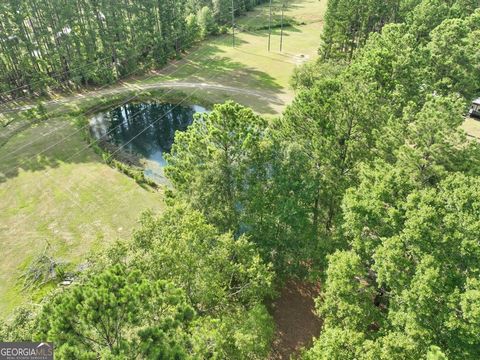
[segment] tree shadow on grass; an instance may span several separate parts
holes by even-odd
[[[82,163],[96,161],[100,160],[99,156],[94,153],[88,146],[83,137],[81,131],[72,123],[65,119],[49,119],[41,123],[34,125],[13,137],[4,146],[0,148],[0,183],[4,182],[19,175],[20,171],[35,172],[58,167],[64,163]],[[36,186],[33,182],[30,186]],[[50,176],[48,173],[44,176]]]
[[[225,85],[247,89],[251,87],[255,89],[267,90],[273,93],[278,92],[282,92],[283,88],[270,74],[266,73],[225,56],[221,55],[225,52],[216,45],[206,45],[205,50],[207,55],[200,58],[193,58],[189,60],[191,67],[190,72],[183,80],[187,81],[191,79],[196,80],[206,81],[210,79],[217,82],[223,80]],[[246,52],[240,45],[248,43],[247,41],[237,38],[236,43],[237,44],[236,51],[241,52]]]
[[[168,78],[182,82],[209,84],[217,84],[226,87],[225,92],[229,93],[228,87],[237,89],[238,91],[231,92],[231,95],[240,94],[254,96],[254,100],[243,105],[251,106],[256,111],[267,114],[273,114],[277,113],[275,108],[284,104],[280,96],[285,93],[285,89],[280,85],[276,79],[269,74],[259,70],[251,66],[246,65],[241,62],[242,53],[248,53],[248,52],[242,49],[244,44],[249,44],[245,40],[237,38],[235,51],[238,52],[238,60],[233,59],[230,53],[228,57],[220,46],[230,46],[230,39],[226,36],[224,36],[213,43],[205,44],[197,49],[195,56],[187,55],[183,60],[176,64],[175,75]],[[257,55],[261,57],[263,55],[253,53],[249,53],[251,55]],[[162,78],[158,78],[154,81],[159,82]],[[161,72],[168,76],[168,72]],[[274,59],[270,58],[273,61],[279,61]],[[231,99],[235,100],[235,96]]]

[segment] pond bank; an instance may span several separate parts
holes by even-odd
[[[178,103],[148,101],[144,102],[127,103],[96,114],[89,118],[89,136],[92,140],[97,142],[101,149],[109,153],[107,158],[113,158],[127,166],[132,167],[135,174],[142,171],[141,182],[149,182],[145,179],[161,185],[169,184],[164,175],[163,169],[167,164],[163,154],[169,153],[175,138],[175,134],[179,131],[186,131],[188,127],[193,121],[196,114],[208,112],[205,107],[198,105],[185,105]]]

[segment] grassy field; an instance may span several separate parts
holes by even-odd
[[[76,264],[80,263],[88,252],[106,241],[129,237],[140,212],[146,209],[160,210],[162,206],[162,198],[160,193],[152,193],[138,186],[133,180],[104,164],[101,158],[88,148],[80,134],[69,136],[78,129],[64,119],[52,119],[46,122],[28,129],[13,137],[0,151],[0,236],[3,256],[0,262],[0,314],[5,315],[16,305],[29,300],[36,295],[30,292],[22,291],[18,277],[23,269],[50,244],[49,254],[60,261],[67,261]],[[56,146],[50,147],[57,142],[61,142]],[[68,141],[61,141],[68,136]],[[43,151],[42,155],[35,155]]]
[[[70,262],[74,267],[82,263],[89,252],[117,239],[130,237],[139,215],[145,209],[162,210],[162,192],[151,192],[140,187],[131,179],[106,165],[86,144],[82,134],[64,113],[97,103],[102,98],[126,96],[137,89],[155,89],[158,84],[181,84],[216,84],[225,88],[189,86],[181,91],[202,101],[213,103],[231,99],[251,107],[259,113],[270,115],[279,114],[293,97],[293,93],[287,86],[294,67],[316,57],[326,0],[298,0],[290,2],[284,18],[294,25],[285,29],[284,52],[279,52],[279,29],[274,29],[271,41],[271,52],[267,51],[267,32],[261,29],[268,21],[268,7],[262,6],[237,21],[239,26],[252,32],[243,31],[237,34],[237,47],[231,48],[231,37],[227,35],[215,37],[203,43],[180,60],[159,71],[126,81],[111,87],[62,98],[46,105],[48,112],[56,115],[41,123],[29,126],[16,121],[6,127],[0,127],[0,243],[3,255],[0,259],[0,317],[8,316],[16,305],[37,300],[42,291],[22,291],[19,274],[48,246],[48,254],[61,261]],[[274,2],[274,22],[279,20],[279,2]],[[225,87],[237,88],[243,91],[230,91]]]
[[[480,121],[479,119],[471,118],[467,118],[463,124],[463,128],[470,137],[476,138],[480,140]]]

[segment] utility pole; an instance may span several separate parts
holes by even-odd
[[[270,0],[269,5],[269,28],[268,45],[268,50],[270,53],[271,43],[271,29],[272,11],[272,0]]]
[[[175,49],[176,55],[178,58],[179,54],[179,43],[178,39],[179,39],[177,28],[177,24],[176,21],[174,26],[175,38]],[[176,1],[173,1],[173,18],[176,19]]]
[[[232,46],[234,49],[235,45],[235,24],[234,7],[234,0],[231,1],[232,11]]]
[[[281,30],[280,47],[280,52],[282,52],[283,46],[283,33],[284,15],[284,10],[285,4],[283,1],[282,5],[281,16]]]

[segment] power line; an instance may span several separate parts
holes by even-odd
[[[92,144],[96,143],[101,139],[97,139],[90,143],[65,159],[61,161],[66,162],[74,158],[81,153],[92,146]],[[198,88],[188,96],[185,96],[181,102],[179,103],[173,108],[171,110],[175,109],[177,107],[186,100],[186,99],[192,97],[195,92],[199,90],[199,88]],[[40,173],[43,175],[48,176],[49,174],[53,169],[50,169],[45,172]],[[146,110],[147,109],[144,109],[139,111],[133,115],[131,116],[135,117]],[[106,135],[107,135],[113,131],[121,125],[122,124],[119,124],[108,132]],[[149,123],[142,131],[142,133],[147,129],[151,126],[150,125]],[[122,146],[115,151],[115,153],[128,144],[128,143],[123,146]],[[156,120],[158,121],[165,117],[168,114],[164,114],[161,118]],[[109,158],[104,160],[106,162],[110,159],[113,154],[111,154]],[[132,138],[129,142],[129,143],[134,140]],[[33,217],[33,214],[29,215]],[[213,78],[213,76],[210,77]],[[173,89],[170,90],[173,91]],[[199,71],[202,69],[198,70]]]
[[[142,134],[152,124],[150,124],[146,127],[139,133],[120,148],[110,155],[110,158],[117,152],[122,148],[126,146],[136,138]],[[200,90],[200,87],[194,90],[191,94],[183,98],[174,108],[179,106],[194,95],[198,91]],[[72,202],[73,203],[81,208],[82,211],[90,210],[90,206],[88,209],[82,208],[80,204],[73,198],[69,197]],[[61,188],[61,185],[56,182],[50,175],[49,170],[45,173],[41,173],[47,177],[58,184],[56,185]],[[83,149],[78,152],[74,154],[70,157],[62,161],[67,161],[72,158],[79,154]],[[64,189],[68,192],[73,196],[78,195],[73,193],[70,189]],[[89,143],[85,149],[86,149],[92,146]],[[209,79],[210,80],[214,78],[213,74]],[[162,119],[158,119],[154,123],[159,121]],[[137,114],[133,116],[138,116],[138,112]]]
[[[63,138],[58,142],[48,147],[42,151],[34,155],[37,156],[52,148],[57,145],[63,142],[72,136],[88,127],[90,125],[85,125],[85,126],[67,136]],[[136,95],[124,101],[120,106],[138,97],[140,95]],[[171,75],[176,72],[182,67],[188,65],[186,64],[188,63],[184,64],[168,75]],[[15,149],[14,151],[2,157],[2,159],[14,153],[19,149]],[[290,62],[286,62],[278,59],[273,59],[272,57],[272,60],[274,60],[286,63],[291,64]],[[32,157],[28,159],[27,159],[20,164],[21,165],[32,158],[34,158]],[[153,75],[147,78],[148,79],[152,77],[156,75]],[[25,145],[21,149],[29,145],[29,144]],[[110,84],[105,84],[104,87],[109,85]],[[55,131],[61,130],[61,128],[60,128]],[[256,16],[255,17],[262,15],[260,14]],[[102,107],[102,104],[98,105]],[[35,141],[34,139],[34,141],[30,143],[31,144]],[[64,127],[68,125],[67,123]],[[90,108],[89,113],[91,110]],[[192,53],[193,54],[196,52]]]
[[[59,141],[53,144],[23,161],[18,166],[25,164],[29,160],[47,151],[65,141],[69,138],[83,130],[89,127],[89,123],[81,128],[75,131],[64,137]],[[0,160],[5,158],[13,154],[29,145],[33,144],[40,136],[31,142],[19,148],[17,148],[11,152],[1,157]],[[190,64],[187,62],[182,65],[167,75],[170,76],[177,72],[181,69]],[[140,95],[135,95],[127,99],[122,102],[119,106],[131,101],[138,97]],[[59,131],[69,125],[67,122],[65,125],[55,130],[48,133],[49,134],[54,132]],[[205,51],[193,52],[192,51],[191,55],[205,53],[208,49],[203,50]],[[92,113],[96,110],[89,109],[87,113]],[[155,76],[154,74],[146,79],[147,80]],[[92,108],[94,109],[98,106],[102,106],[102,103]],[[174,90],[172,88],[168,93]],[[9,174],[11,170],[6,173]],[[108,85],[103,86],[109,86]]]
[[[268,50],[270,53],[271,45],[271,30],[272,12],[272,0],[270,0],[269,3],[269,24],[268,31],[269,29],[268,40]]]
[[[40,152],[35,154],[22,162],[20,165],[24,164],[27,161],[41,154],[59,144],[63,142],[68,138],[89,126],[88,124],[82,128],[69,135],[65,137],[60,141],[52,145]],[[118,106],[120,106],[126,103],[139,96],[140,95],[136,95],[129,99],[128,99]],[[91,145],[92,144],[88,144],[88,145],[75,154],[73,156],[90,147]],[[171,73],[170,75],[174,73],[184,66],[189,65],[186,63],[181,66]],[[110,130],[108,134],[122,124],[119,124],[118,126]],[[134,117],[144,110],[140,110],[142,111],[135,113],[137,114],[131,115]],[[167,94],[174,90],[175,89],[170,89],[167,93]],[[204,49],[203,53],[204,52],[206,52],[210,49]],[[68,161],[70,158],[67,159],[62,161]],[[198,89],[194,91],[194,92],[198,91]],[[195,72],[197,72],[201,70],[201,69],[197,71]],[[8,171],[7,174],[9,173]]]
[[[187,58],[183,59],[184,61],[188,61],[188,58],[188,57],[193,58],[193,55],[199,54],[206,51],[201,51],[201,46],[199,49],[190,53]],[[168,74],[166,74],[166,76],[170,76],[178,71],[182,68],[188,65],[188,62],[186,62],[186,63],[175,69],[175,70]],[[65,138],[64,139],[68,138],[88,127],[88,124],[80,129],[71,134]],[[103,104],[99,104],[88,110],[87,113],[93,113],[96,109],[97,107],[101,107],[102,105]],[[138,97],[140,95],[136,95],[126,100],[121,104],[119,106],[128,102]],[[143,80],[147,80],[157,75],[155,74],[150,76]],[[60,100],[51,101],[54,102],[64,101],[66,99],[58,99]],[[101,89],[110,85],[111,84],[106,84],[99,89]],[[55,130],[57,131],[61,130],[62,127]],[[171,63],[167,67],[172,65],[175,63]],[[64,127],[68,126],[68,124],[67,123]],[[45,151],[49,149],[50,147],[47,149],[45,149]],[[38,153],[37,156],[41,153]],[[100,90],[96,90],[94,91],[98,91]],[[134,70],[132,73],[135,72]],[[122,82],[122,80],[119,81]]]
[[[95,214],[94,210],[100,208],[93,206],[96,204],[92,203],[92,207],[88,206],[87,208],[83,208],[77,201],[77,206],[80,207],[83,212],[90,211]],[[177,106],[179,106],[189,98],[191,98],[196,92],[200,90],[200,88],[196,88],[190,95],[183,98],[183,100],[178,103]],[[137,137],[141,135],[151,124],[150,124],[146,127],[138,134],[133,138],[129,140],[129,142],[123,145],[122,144],[122,148],[126,146],[131,142]],[[74,197],[79,194],[74,194],[70,189],[66,189],[67,192],[70,193],[73,197],[69,197],[73,203],[75,203],[74,199]],[[83,150],[83,149],[78,152],[74,154],[69,158],[62,161],[68,161],[69,159],[74,157]],[[60,186],[51,176],[50,178],[48,171],[47,172],[46,176],[47,176],[53,181],[57,183],[57,186],[61,187]],[[110,157],[114,155],[116,152],[120,151],[120,148],[110,155]],[[213,74],[208,80],[211,80],[214,76]],[[91,145],[90,143],[86,148],[90,147]],[[156,122],[160,121],[160,119],[157,119]],[[138,113],[134,115],[135,116],[139,115],[138,114]],[[76,189],[80,191],[80,188]]]
[[[147,125],[144,129],[133,138],[128,141],[128,142],[124,144],[113,153],[108,157],[110,158],[104,159],[106,163],[115,153],[119,151],[130,143],[136,138],[139,136],[150,127],[153,123],[152,123]],[[200,87],[197,87],[192,93],[187,96],[184,97],[172,110],[179,106],[189,98],[191,98],[196,92],[200,90]],[[88,145],[78,151],[74,154],[63,160],[61,161],[65,162],[73,158],[88,148],[92,146],[89,143]],[[137,115],[141,113],[146,110],[145,109],[140,111],[133,115],[133,117],[139,116]],[[209,80],[213,79],[215,77],[215,73],[207,79]],[[159,121],[164,117],[168,115],[166,113],[162,118],[158,119],[154,122],[155,123]],[[96,140],[92,143],[98,142],[98,140]],[[222,72],[218,71],[219,74],[224,72]],[[52,170],[51,168],[47,173]],[[68,192],[72,193],[71,191]]]

